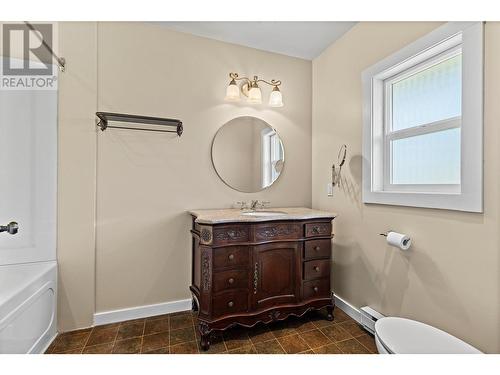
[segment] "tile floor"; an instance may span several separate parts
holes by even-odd
[[[377,353],[374,338],[364,330],[353,320],[341,310],[336,308],[334,314],[335,318],[332,323],[324,319],[325,313],[321,311],[308,313],[301,318],[290,318],[282,322],[277,322],[267,326],[261,325],[248,329],[237,327],[222,333],[214,333],[209,351],[203,352],[199,347],[199,336],[195,328],[196,316],[189,311],[134,320],[100,326],[92,328],[69,332],[58,335],[46,352],[52,354],[180,354],[215,353],[242,354],[361,354]]]

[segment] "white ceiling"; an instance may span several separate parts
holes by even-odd
[[[331,44],[351,28],[356,22],[287,22],[160,22],[164,26],[177,31],[245,46],[295,57],[311,60],[315,58]]]

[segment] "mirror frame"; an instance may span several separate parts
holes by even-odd
[[[280,178],[282,174],[286,167],[285,156],[285,148],[284,143],[280,135],[277,130],[266,121],[259,117],[248,115],[242,115],[230,119],[220,126],[214,135],[212,139],[211,146],[211,160],[214,171],[215,170],[216,174],[223,183],[230,188],[236,191],[249,194],[256,193],[266,190],[273,186]],[[253,191],[244,191],[236,188],[230,185],[219,173],[215,165],[214,158],[214,146],[217,136],[224,126],[230,122],[236,119],[250,117],[260,120],[269,126],[273,131],[275,131],[279,138],[283,152],[283,166],[281,171],[279,175],[270,185],[263,188],[259,190]]]

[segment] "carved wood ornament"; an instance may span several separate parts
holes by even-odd
[[[220,241],[227,241],[231,240],[235,241],[247,239],[248,237],[248,230],[244,228],[240,228],[242,229],[231,229],[219,231],[216,231],[215,236],[215,240]]]
[[[266,226],[268,227],[259,228],[256,233],[256,237],[259,239],[273,239],[277,237],[288,237],[292,235],[298,235],[301,229],[298,225],[294,225],[282,224],[284,225]]]
[[[201,242],[204,244],[210,244],[212,241],[212,232],[211,228],[208,228],[204,227],[201,229],[200,238]]]
[[[211,256],[208,250],[203,251],[202,260],[202,287],[204,292],[209,292],[211,287]]]

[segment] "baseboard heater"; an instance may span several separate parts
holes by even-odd
[[[360,308],[360,314],[361,318],[360,323],[363,327],[366,330],[374,335],[375,333],[375,325],[376,321],[384,317],[383,315],[371,308],[367,306],[365,306]]]

